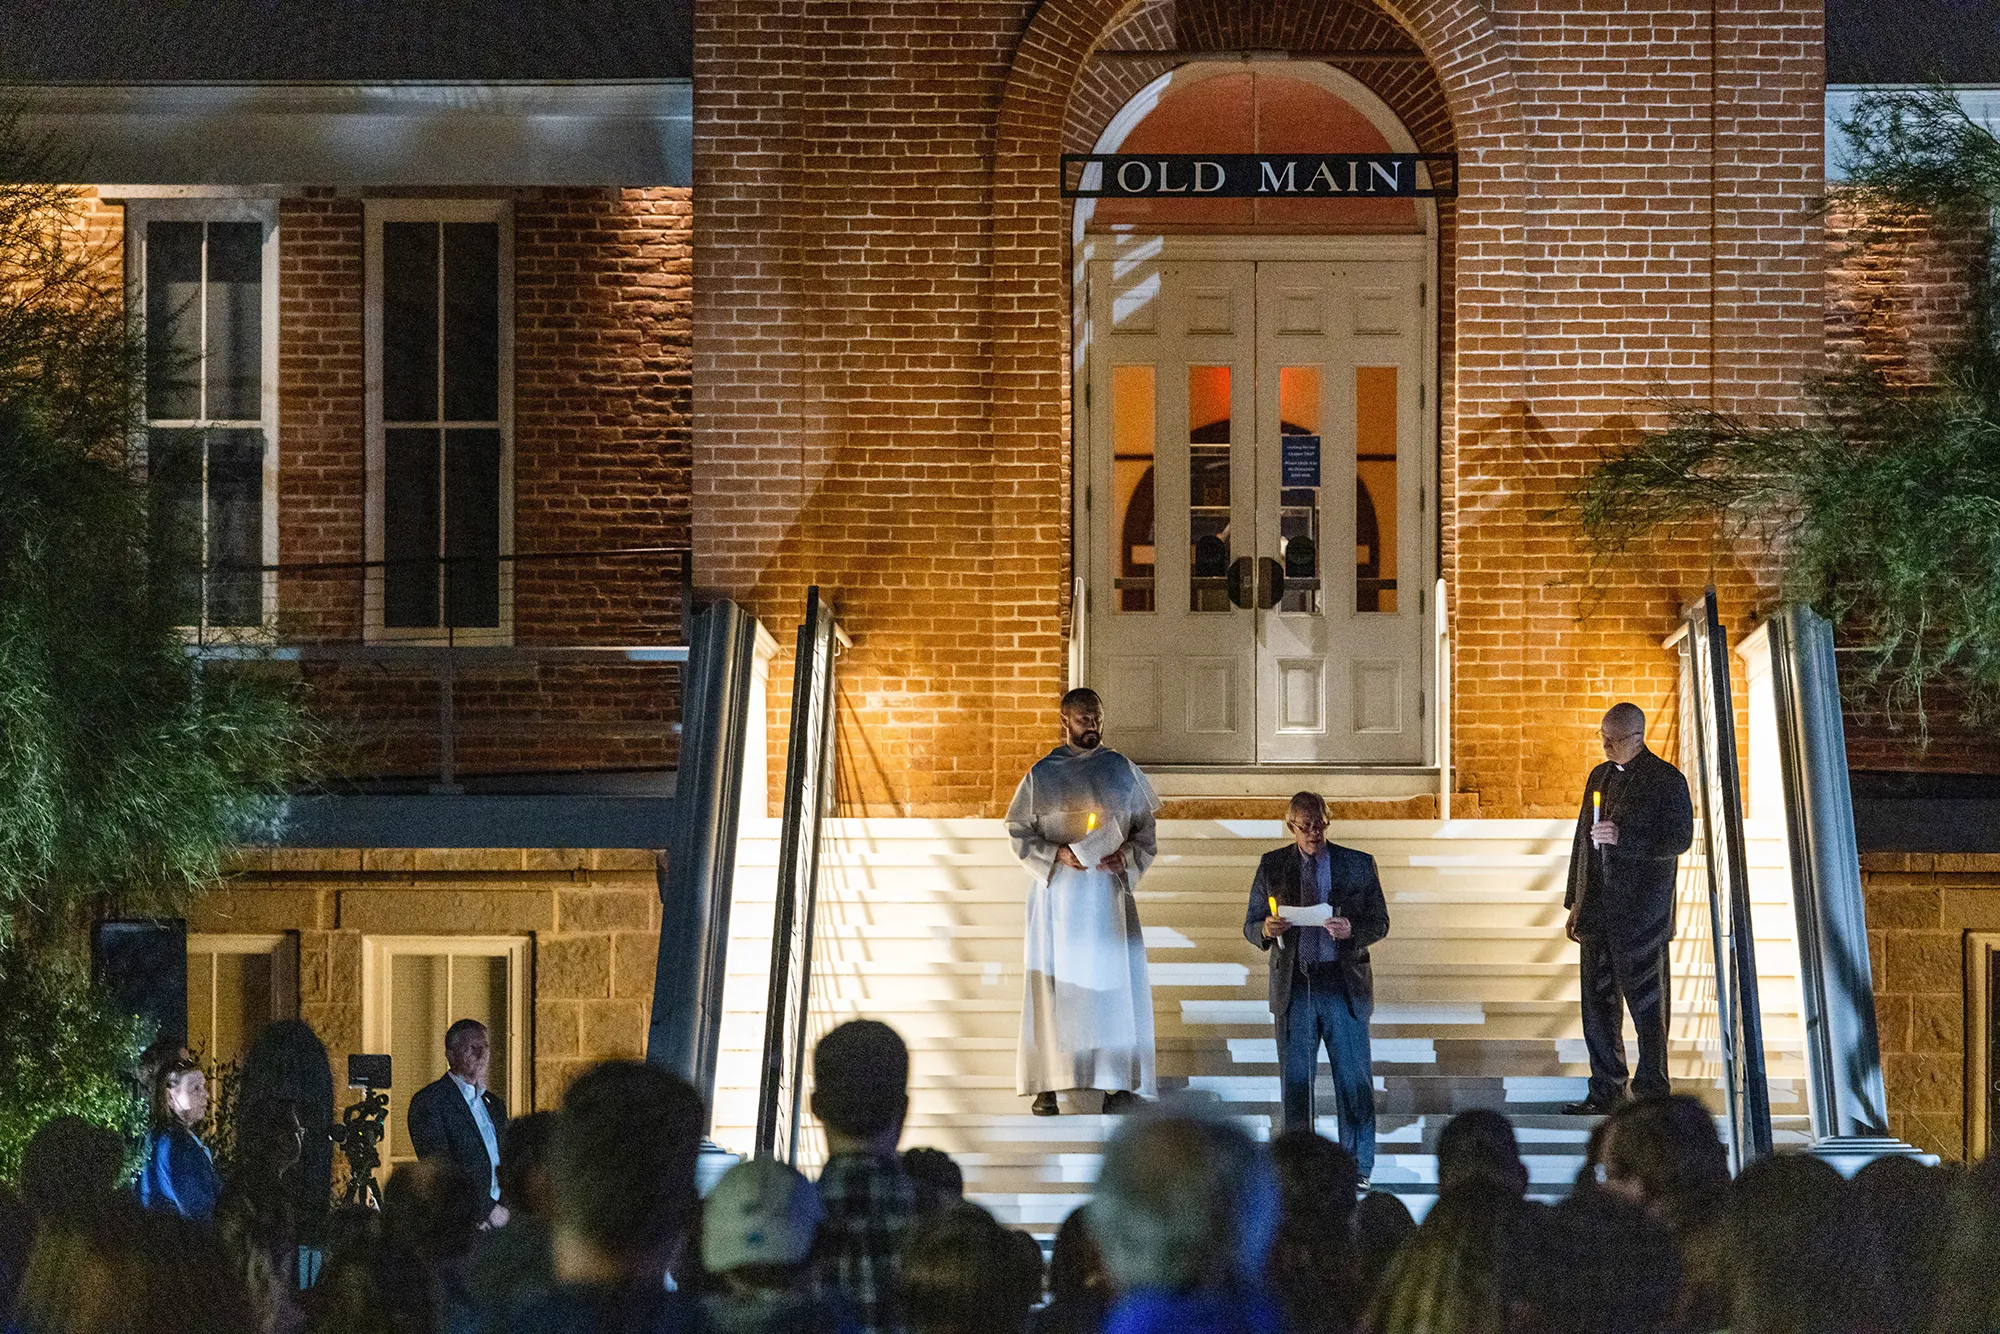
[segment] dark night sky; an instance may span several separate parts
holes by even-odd
[[[283,81],[655,79],[687,77],[691,71],[691,0],[256,0],[0,0],[0,83]]]
[[[1974,84],[2000,84],[2000,0],[1829,0],[1826,13],[1827,81],[1834,84],[1943,82]]]
[[[639,79],[687,77],[691,68],[691,0],[216,0],[0,0],[0,82],[39,83],[89,82]],[[1832,83],[1945,81],[2000,84],[2000,0],[1830,0],[1827,9],[1827,78]]]

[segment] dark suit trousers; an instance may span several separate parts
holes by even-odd
[[[1620,950],[1609,937],[1585,933],[1579,941],[1582,1022],[1591,1071],[1590,1100],[1607,1104],[1623,1098],[1628,1071],[1622,1027],[1625,1008],[1630,1008],[1636,1030],[1639,1050],[1637,1069],[1631,1076],[1631,1093],[1636,1097],[1659,1096],[1672,1091],[1666,1067],[1670,1012],[1668,945],[1648,950]]]
[[[1332,1069],[1340,1144],[1354,1156],[1363,1177],[1371,1176],[1375,1154],[1375,1110],[1368,1022],[1353,1015],[1335,965],[1323,964],[1307,975],[1294,975],[1287,1010],[1277,1021],[1284,1130],[1314,1128],[1313,1084],[1320,1048],[1324,1046]]]

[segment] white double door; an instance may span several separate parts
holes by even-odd
[[[1093,260],[1088,269],[1088,678],[1106,699],[1107,741],[1140,760],[1170,763],[1425,763],[1426,757],[1430,457],[1426,266],[1421,248],[1383,237],[1390,259],[1175,260],[1172,254]]]

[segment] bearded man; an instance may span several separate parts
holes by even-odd
[[[1154,1026],[1146,957],[1133,889],[1156,855],[1155,814],[1161,804],[1149,781],[1128,758],[1102,745],[1102,701],[1088,688],[1065,693],[1059,709],[1064,740],[1024,776],[1006,816],[1015,853],[1033,876],[1026,913],[1023,1011],[1016,1084],[1036,1115],[1057,1115],[1057,1093],[1100,1090],[1105,1112],[1124,1113],[1155,1094]]]

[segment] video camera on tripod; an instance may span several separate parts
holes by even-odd
[[[330,1130],[331,1138],[346,1158],[349,1171],[342,1203],[379,1210],[382,1195],[375,1175],[381,1164],[380,1145],[386,1134],[388,1118],[388,1092],[391,1087],[391,1056],[384,1054],[362,1054],[348,1057],[348,1087],[365,1091],[363,1098],[344,1109],[341,1123]]]

